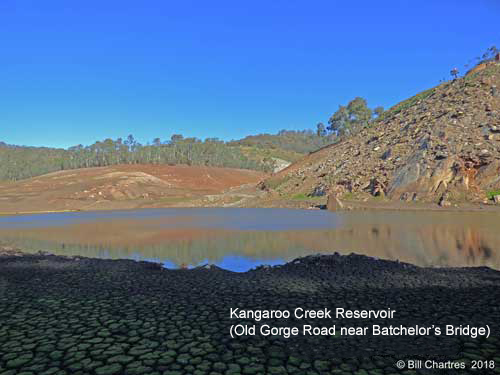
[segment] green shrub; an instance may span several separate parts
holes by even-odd
[[[500,195],[500,190],[495,190],[487,192],[487,195],[488,199],[492,200],[494,196],[499,195]]]

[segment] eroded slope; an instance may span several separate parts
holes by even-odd
[[[229,189],[246,184],[257,184],[265,175],[261,172],[239,169],[208,167],[156,165],[118,165],[109,167],[80,169],[57,172],[13,183],[0,183],[0,212],[47,211],[55,210],[131,208],[185,205],[211,194],[220,194]]]

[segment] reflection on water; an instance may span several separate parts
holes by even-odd
[[[227,269],[243,271],[262,264],[280,264],[297,257],[314,253],[330,253],[336,251],[346,254],[352,252],[388,259],[395,259],[423,266],[488,266],[500,270],[500,235],[498,231],[499,214],[492,213],[396,212],[350,212],[335,214],[321,211],[222,209],[166,209],[160,210],[127,211],[127,214],[101,213],[96,217],[87,213],[87,218],[77,214],[70,220],[39,215],[0,221],[0,240],[30,251],[43,250],[58,254],[108,258],[146,259],[164,263],[168,267],[190,267],[206,263],[212,263]],[[147,211],[154,213],[148,216]]]
[[[315,211],[313,215],[310,211],[299,210],[262,209],[250,208],[246,209],[216,208],[170,208],[166,209],[152,209],[108,211],[70,212],[12,216],[0,216],[0,228],[32,228],[48,226],[57,226],[83,223],[132,219],[137,220],[156,220],[156,224],[171,228],[197,228],[243,230],[285,230],[330,228],[336,225],[339,220],[337,216],[327,211]]]

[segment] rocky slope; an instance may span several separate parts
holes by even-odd
[[[262,184],[263,188],[284,195],[300,192],[312,196],[318,196],[334,193],[348,199],[363,200],[378,197],[394,200],[434,202],[446,205],[456,202],[479,202],[492,201],[500,188],[500,94],[497,89],[500,85],[500,64],[492,63],[483,69],[453,81],[447,82],[417,95],[391,108],[383,118],[354,136],[334,145],[319,150],[271,177]]]

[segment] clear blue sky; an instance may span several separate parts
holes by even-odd
[[[89,144],[99,139],[125,137],[131,132],[142,143],[157,137],[165,139],[175,132],[189,136],[234,139],[250,134],[290,129],[314,128],[319,121],[325,122],[338,106],[357,96],[366,97],[371,108],[380,105],[387,107],[420,91],[435,85],[455,66],[462,71],[465,64],[495,43],[500,48],[500,2],[496,0],[386,1],[296,1],[292,0],[252,1],[87,0],[83,1],[53,0],[0,0],[0,140],[14,144],[66,147],[80,143]]]

